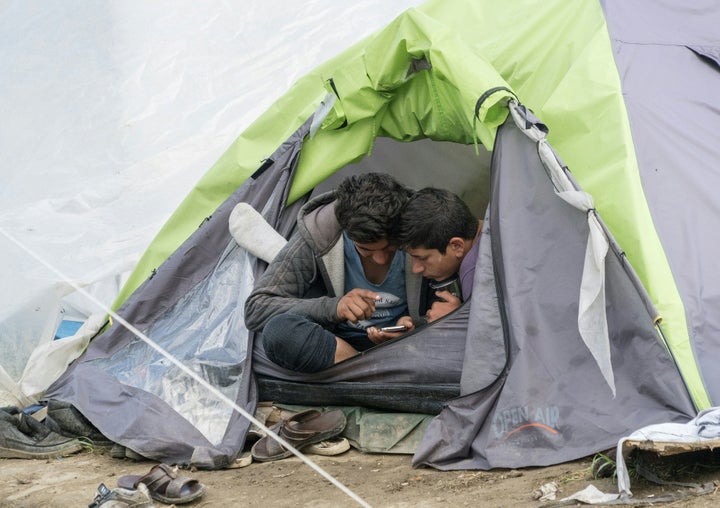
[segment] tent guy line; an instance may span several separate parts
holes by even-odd
[[[370,508],[369,504],[346,486],[323,469],[301,452],[295,448],[244,409],[232,401],[202,378],[188,368],[155,342],[96,298],[74,282],[35,252],[0,227],[0,233],[13,243],[54,273],[62,280],[70,285],[80,294],[96,305],[151,347],[196,381],[214,395],[217,399],[230,407],[257,426],[330,482],[362,506]]]

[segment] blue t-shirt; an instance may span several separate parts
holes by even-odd
[[[396,251],[386,278],[381,284],[375,284],[367,280],[363,270],[360,256],[351,240],[343,232],[344,250],[344,264],[345,272],[344,289],[346,293],[355,288],[362,288],[371,290],[379,294],[381,299],[375,303],[376,309],[371,318],[354,323],[347,321],[340,323],[336,329],[336,335],[346,339],[356,337],[367,337],[366,329],[372,326],[381,326],[394,325],[400,317],[408,314],[407,298],[405,282],[405,255],[403,251]]]

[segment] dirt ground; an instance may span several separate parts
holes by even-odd
[[[556,501],[575,493],[592,484],[607,493],[618,492],[613,479],[591,480],[591,458],[549,467],[517,470],[469,471],[444,472],[431,469],[412,469],[410,455],[365,454],[352,449],[341,455],[330,457],[312,455],[308,457],[370,506],[385,507],[482,506],[502,508],[511,507],[538,507],[548,502],[537,500],[536,492],[542,485],[555,482],[558,488]],[[0,507],[85,507],[93,500],[100,482],[115,488],[120,475],[146,473],[154,463],[112,458],[107,449],[98,448],[68,457],[46,460],[0,459]],[[195,471],[181,470],[180,474],[194,477],[206,485],[206,494],[195,503],[183,506],[206,507],[262,506],[267,507],[320,507],[357,506],[361,505],[297,457],[266,463],[254,463],[244,468],[213,471]],[[639,507],[641,498],[677,492],[689,492],[687,488],[660,486],[641,480],[633,480],[632,488]],[[663,504],[662,506],[705,508],[720,505],[720,494],[716,487],[712,493]],[[716,470],[683,481],[720,483],[720,471]],[[168,506],[155,501],[157,507]]]

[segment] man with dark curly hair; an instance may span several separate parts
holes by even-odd
[[[421,277],[413,274],[403,252],[398,250],[390,236],[390,231],[398,213],[411,195],[411,191],[386,174],[369,173],[347,177],[334,191],[321,195],[304,205],[297,218],[297,230],[260,278],[245,304],[245,321],[248,329],[262,332],[263,347],[270,360],[287,369],[302,372],[318,372],[400,334],[378,331],[379,327],[401,323],[411,330],[419,320]]]
[[[455,194],[445,189],[427,187],[415,192],[403,207],[398,217],[391,233],[396,242],[405,252],[412,262],[412,271],[423,276],[430,281],[429,288],[437,290],[430,298],[432,304],[425,317],[429,323],[448,314],[470,299],[472,292],[475,267],[479,250],[479,243],[483,221],[476,218],[463,200]],[[453,285],[455,290],[449,290]]]

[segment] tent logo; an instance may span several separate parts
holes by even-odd
[[[494,417],[492,423],[492,431],[495,437],[499,439],[506,440],[511,437],[532,429],[548,435],[558,435],[559,408],[556,406],[533,407],[527,405],[523,406],[516,406],[497,412]]]

